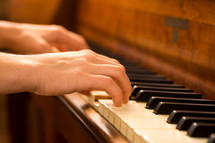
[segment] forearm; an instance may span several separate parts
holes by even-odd
[[[24,59],[22,55],[7,54],[1,53],[0,54],[0,66],[1,64],[0,73],[0,95],[7,94],[22,92],[30,91],[29,85],[28,81],[29,82],[31,78],[30,74],[31,72],[29,66],[30,68],[30,63]]]

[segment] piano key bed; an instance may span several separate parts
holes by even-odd
[[[133,89],[129,103],[120,107],[115,107],[113,104],[111,99],[101,99],[104,98],[109,98],[104,91],[93,91],[92,96],[88,99],[86,99],[99,113],[123,135],[131,142],[138,143],[183,143],[215,143],[215,101],[202,99],[201,94],[193,92],[193,91],[182,86],[183,85],[174,84],[174,82],[143,67],[138,66],[135,64],[112,54],[110,54],[105,51],[96,51],[98,52],[117,59],[124,65],[129,78],[133,87]]]

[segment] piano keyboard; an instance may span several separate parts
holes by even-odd
[[[130,101],[127,105],[123,105],[122,107],[118,108],[114,106],[111,100],[100,100],[99,103],[99,111],[101,115],[102,115],[117,129],[130,141],[136,143],[146,143],[144,142],[153,143],[173,143],[171,142],[179,143],[186,142],[193,143],[204,143],[208,140],[207,139],[201,138],[202,139],[196,138],[192,138],[187,136],[185,131],[178,131],[175,124],[167,124],[166,121],[168,117],[168,115],[158,115],[154,114],[152,110],[147,110],[145,107],[146,104],[142,103],[138,103],[134,101]]]
[[[190,89],[188,89],[180,85],[175,84],[170,80],[147,69],[138,66],[123,59],[119,59],[115,56],[125,67],[132,84],[133,89],[129,103],[120,107],[115,107],[110,99],[101,99],[97,102],[98,98],[108,97],[103,91],[93,91],[89,101],[93,107],[121,133],[131,142],[138,143],[183,143],[215,143],[215,101],[201,99],[201,94],[195,93]],[[114,57],[112,54],[107,56]],[[107,55],[106,50],[105,52],[104,53]]]

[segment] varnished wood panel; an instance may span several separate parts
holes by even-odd
[[[54,18],[59,6],[60,6],[62,0],[20,0],[9,0],[5,1],[5,13],[7,20],[19,22],[33,23],[42,24],[50,24],[53,19]]]
[[[59,132],[67,142],[68,143],[83,143],[87,142],[92,143],[99,143],[99,142],[91,132],[85,127],[83,123],[81,123],[82,119],[78,118],[79,117],[75,115],[74,109],[71,109],[70,105],[66,106],[67,103],[63,100],[55,99],[54,103],[55,107],[54,106],[55,114],[55,126]]]
[[[72,94],[66,95],[63,97],[59,97],[59,98],[66,106],[68,110],[76,116],[76,117],[87,130],[89,135],[93,135],[97,140],[98,142],[113,143],[113,142],[116,143],[118,142],[123,143],[128,143],[128,141],[125,137],[121,135],[119,131],[118,131],[107,121],[94,109],[92,107],[90,104],[81,98],[79,93],[74,93]],[[64,116],[64,125],[66,121],[71,123],[68,124],[73,124],[68,116],[66,119]],[[59,110],[58,115],[61,115],[61,111],[63,110]],[[56,121],[60,121],[61,123],[61,119]],[[69,130],[73,129],[74,131],[74,128],[72,128]]]
[[[79,1],[78,10],[78,31],[86,36],[90,40],[100,44],[107,48],[112,49],[117,52],[127,56],[129,58],[165,75],[179,83],[184,84],[188,87],[193,88],[196,92],[200,92],[207,98],[214,98],[215,90],[213,89],[215,76],[213,73],[215,72],[215,52],[214,48],[215,44],[215,10],[215,2],[210,0],[191,1],[189,0],[177,1],[165,0],[167,1],[159,0],[146,1],[140,0],[135,0],[131,1],[127,0],[120,0],[116,1],[112,0],[83,0]]]
[[[78,93],[75,93],[68,95],[56,97],[46,96],[42,96],[25,93],[18,94],[9,96],[11,100],[8,100],[9,110],[8,122],[10,126],[10,138],[11,142],[16,143],[28,143],[26,142],[39,143],[41,142],[46,143],[95,143],[102,142],[109,143],[113,142],[128,143],[125,137],[123,136],[107,121],[87,102],[80,97]]]

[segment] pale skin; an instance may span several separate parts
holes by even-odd
[[[22,54],[23,55],[0,53],[0,66],[1,64],[0,73],[0,94],[7,94],[19,92],[32,92],[41,95],[61,95],[76,92],[82,92],[87,93],[92,90],[104,90],[111,96],[115,105],[118,106],[127,103],[131,92],[131,85],[124,68],[117,60],[98,54],[88,49],[88,46],[83,37],[67,30],[62,27],[53,25],[51,26],[44,25],[22,24],[0,21],[0,49],[6,47],[14,53]],[[66,52],[58,52],[60,51],[68,51]]]

